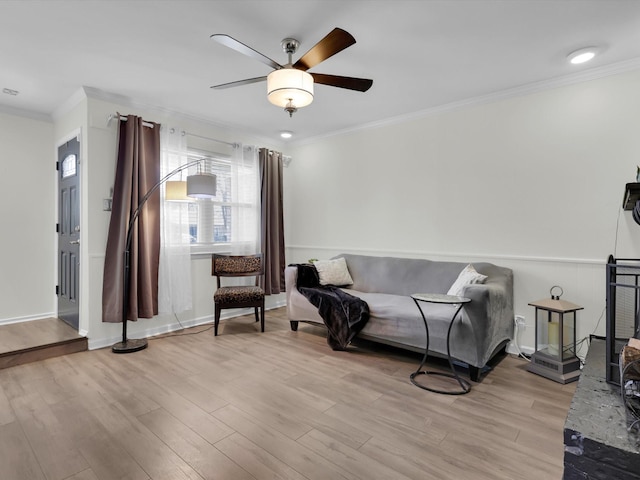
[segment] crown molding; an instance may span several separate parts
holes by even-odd
[[[82,87],[77,90],[64,102],[55,109],[51,115],[54,120],[57,120],[69,112],[83,101],[87,99],[87,96],[85,91],[85,87]]]
[[[531,83],[483,95],[432,107],[417,111],[326,133],[296,141],[287,142],[285,146],[292,147],[313,143],[324,139],[362,131],[400,124],[462,109],[535,93],[594,80],[640,69],[640,56],[629,60],[590,69],[563,76]],[[249,136],[258,141],[284,149],[285,144],[240,125],[219,122],[208,118],[185,113],[137,101],[128,97],[104,91],[93,87],[83,86],[63,104],[55,110],[51,116],[43,114],[0,106],[0,110],[11,114],[24,116],[38,120],[51,122],[69,111],[86,98],[91,98],[147,111],[163,116],[169,116],[178,121],[183,120],[207,125],[237,135],[239,134]]]
[[[83,90],[86,94],[88,98],[99,100],[153,113],[162,116],[170,116],[175,122],[186,121],[198,123],[206,125],[222,130],[235,136],[244,135],[252,137],[254,140],[262,142],[268,145],[280,145],[279,143],[245,127],[226,123],[218,122],[211,119],[181,112],[137,101],[132,98],[108,92],[96,88],[84,86]]]
[[[594,68],[571,74],[531,83],[483,95],[441,105],[352,127],[339,130],[316,136],[307,138],[292,142],[292,146],[304,145],[328,138],[356,132],[404,123],[473,106],[487,104],[507,99],[531,94],[620,74],[640,69],[640,56],[629,60]]]

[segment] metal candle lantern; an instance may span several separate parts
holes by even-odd
[[[576,354],[576,311],[584,308],[560,298],[563,292],[559,286],[553,286],[550,291],[551,297],[529,303],[529,305],[535,307],[536,332],[535,339],[535,351],[532,355],[528,368],[529,371],[563,384],[577,380],[580,374],[580,361]],[[559,289],[558,295],[554,294],[554,289]]]

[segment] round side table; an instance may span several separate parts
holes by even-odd
[[[418,387],[436,393],[454,395],[468,394],[471,390],[471,384],[467,381],[459,377],[453,365],[450,349],[450,337],[453,324],[460,311],[465,304],[471,302],[470,298],[449,295],[437,294],[416,293],[411,296],[419,310],[424,321],[426,336],[426,342],[424,356],[417,370],[410,375],[411,382]],[[458,305],[449,323],[447,335],[447,357],[451,372],[443,372],[422,370],[427,360],[429,348],[429,331],[427,319],[419,303],[421,302],[440,304]],[[429,387],[418,383],[415,378],[420,375],[436,375],[456,379],[462,390],[442,390]]]

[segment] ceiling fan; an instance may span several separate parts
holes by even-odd
[[[300,108],[310,104],[313,100],[313,87],[314,83],[363,92],[367,91],[373,84],[373,80],[367,79],[306,72],[311,68],[339,52],[356,43],[354,37],[343,29],[335,28],[293,64],[292,57],[299,47],[299,42],[292,38],[285,38],[281,43],[284,52],[288,54],[288,63],[284,66],[226,34],[214,34],[210,37],[215,41],[249,57],[259,61],[275,69],[268,75],[216,85],[210,88],[222,89],[266,81],[269,101],[275,105],[283,107],[290,116]]]

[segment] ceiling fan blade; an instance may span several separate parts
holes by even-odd
[[[269,66],[274,69],[280,69],[284,67],[268,57],[226,34],[214,34],[209,37],[217,42],[249,57],[259,61]]]
[[[335,28],[315,45],[296,62],[292,67],[305,71],[309,69],[339,52],[356,43],[355,38],[350,34],[344,30],[339,28]]]
[[[212,86],[209,88],[218,89],[223,89],[230,88],[238,86],[246,85],[263,81],[267,79],[266,75],[261,77],[258,77],[242,80],[226,83]]]
[[[315,83],[353,90],[365,92],[372,86],[374,80],[360,78],[331,75],[315,73],[311,73]]]

